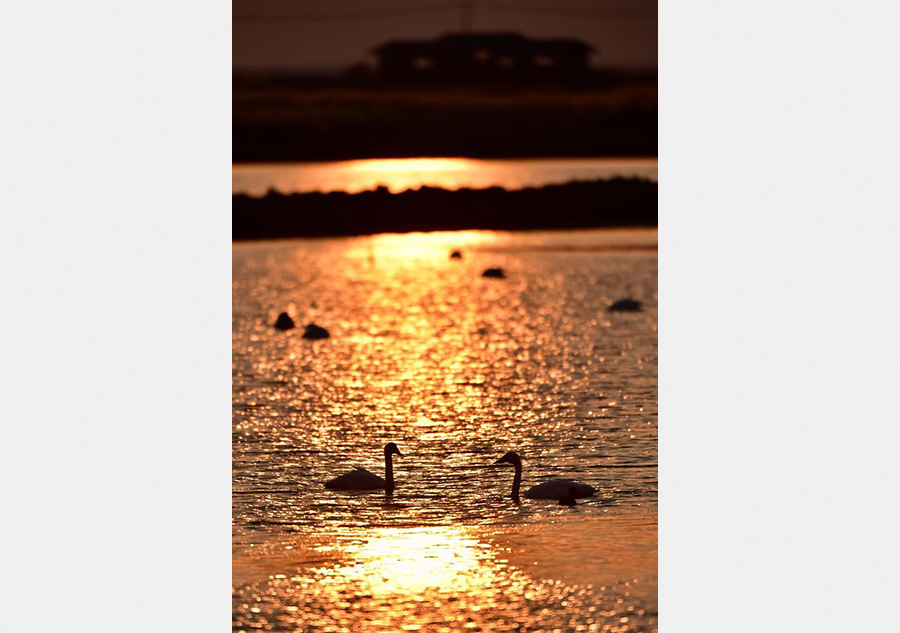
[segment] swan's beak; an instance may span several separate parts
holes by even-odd
[[[507,463],[505,459],[504,458],[500,458],[500,459],[489,465],[494,466],[496,466]]]
[[[397,449],[396,453],[394,453],[398,456],[403,457],[404,455]]]

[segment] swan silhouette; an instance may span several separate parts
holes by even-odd
[[[591,486],[567,480],[556,479],[539,484],[527,490],[524,495],[526,498],[543,499],[555,499],[560,500],[569,498],[573,499],[592,496],[597,490]],[[518,502],[522,475],[522,460],[516,452],[510,450],[493,465],[508,463],[514,466],[515,472],[511,497],[514,501]]]
[[[385,464],[385,480],[363,468],[358,468],[330,480],[324,484],[325,488],[339,490],[361,490],[384,489],[391,492],[394,488],[392,455],[403,456],[394,442],[390,442],[384,446]]]
[[[569,506],[573,506],[577,505],[576,499],[577,497],[577,489],[574,487],[570,487],[567,496],[559,500],[558,505]]]

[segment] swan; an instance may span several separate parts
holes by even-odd
[[[316,340],[329,338],[330,334],[325,328],[319,326],[314,323],[309,323],[305,328],[302,338],[310,340]]]
[[[610,305],[608,309],[610,311],[615,311],[634,312],[642,310],[642,302],[629,298],[625,298],[617,301]]]
[[[559,500],[558,505],[569,506],[573,506],[577,505],[576,499],[577,497],[577,489],[574,487],[570,487],[566,497]]]
[[[394,442],[390,442],[384,446],[386,480],[363,468],[358,468],[330,480],[323,485],[328,489],[345,490],[360,490],[383,489],[390,491],[394,490],[392,455],[403,456]]]
[[[287,330],[292,329],[296,326],[293,320],[286,312],[281,312],[277,318],[276,322],[274,323],[274,327],[279,330]]]
[[[567,480],[556,479],[539,484],[527,490],[524,495],[526,498],[545,499],[564,499],[569,497],[578,498],[591,496],[597,491],[592,486]],[[510,451],[494,463],[495,466],[506,463],[513,464],[515,471],[511,498],[518,502],[522,473],[522,460],[516,452]],[[571,495],[573,489],[575,494]]]

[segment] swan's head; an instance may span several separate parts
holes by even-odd
[[[386,457],[388,457],[395,454],[402,457],[403,456],[397,446],[394,442],[389,442],[391,443],[386,444],[384,448],[384,452]]]
[[[521,464],[521,460],[516,452],[512,451],[509,451],[502,457],[493,464],[494,466],[506,463],[513,464],[511,465]]]

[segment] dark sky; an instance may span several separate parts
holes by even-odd
[[[238,69],[257,68],[333,68],[347,66],[366,59],[371,49],[386,40],[399,38],[426,39],[461,30],[460,0],[334,0],[312,2],[299,0],[233,0],[233,66]],[[472,0],[474,31],[515,31],[535,37],[576,37],[599,49],[598,63],[616,66],[655,67],[657,59],[657,0]]]

